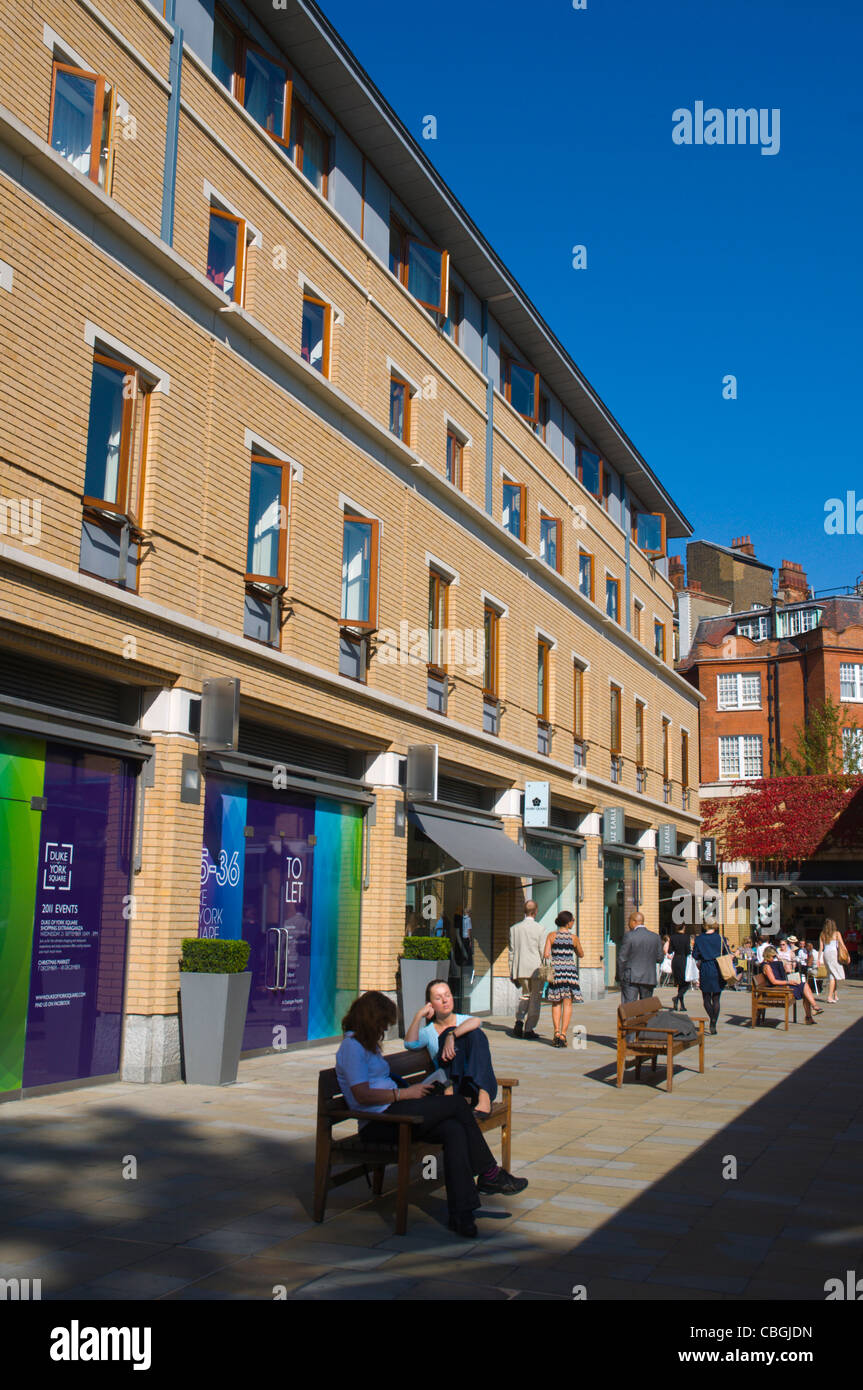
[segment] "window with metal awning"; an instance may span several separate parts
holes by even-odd
[[[510,839],[498,824],[412,806],[410,810],[411,821],[463,870],[535,880],[547,880],[555,877],[540,862]]]

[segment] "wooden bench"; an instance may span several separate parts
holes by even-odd
[[[692,1019],[698,1026],[698,1036],[694,1038],[676,1038],[673,1030],[660,1028],[651,1019],[662,1007],[659,999],[652,997],[619,1005],[618,1012],[617,1052],[617,1088],[622,1085],[627,1058],[635,1058],[635,1080],[639,1081],[642,1061],[650,1059],[655,1073],[658,1057],[665,1056],[667,1091],[672,1092],[674,1056],[693,1046],[699,1046],[699,1072],[704,1073],[704,1019]],[[664,1036],[650,1038],[638,1035],[650,1029]]]
[[[787,1032],[789,1025],[789,1006],[793,1007],[793,1021],[797,1023],[797,1001],[790,986],[785,983],[770,985],[763,973],[757,973],[753,976],[752,987],[752,1011],[751,1026],[755,1027],[762,1021],[768,1008],[784,1008],[784,1027]]]
[[[360,1113],[341,1095],[335,1067],[319,1074],[313,1217],[316,1222],[323,1222],[328,1191],[371,1171],[373,1195],[381,1196],[386,1165],[397,1164],[396,1213],[395,1234],[405,1235],[407,1224],[408,1189],[412,1164],[443,1147],[427,1138],[417,1139],[412,1136],[412,1124],[422,1117],[408,1113],[393,1115]],[[511,1155],[512,1088],[518,1085],[518,1080],[498,1078],[502,1099],[496,1100],[489,1115],[476,1117],[483,1132],[501,1128],[501,1166],[509,1171]],[[423,1048],[385,1055],[391,1074],[412,1084],[419,1082],[435,1068],[427,1050]],[[361,1132],[341,1139],[333,1138],[334,1126],[348,1120],[366,1121],[370,1119],[390,1124],[393,1128],[393,1141],[380,1143],[364,1141]],[[346,1170],[333,1174],[333,1167],[349,1164]]]

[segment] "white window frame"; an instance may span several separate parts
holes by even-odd
[[[717,710],[753,710],[762,708],[762,693],[761,672],[751,673],[743,671],[741,672],[723,672],[717,673]],[[745,679],[758,681],[758,698],[757,703],[746,703],[743,699],[743,683]],[[735,694],[734,703],[721,700],[722,681],[735,680]]]
[[[736,636],[744,636],[753,641],[762,641],[767,639],[768,633],[768,616],[765,612],[749,618],[741,619],[737,621],[735,633]],[[741,630],[752,623],[758,624],[758,635],[753,637],[751,633]]]
[[[840,703],[863,703],[863,663],[849,663],[841,662],[840,667]],[[843,679],[842,672],[849,669],[852,673],[851,682],[855,693],[848,695],[842,695],[842,684],[848,682]]]
[[[753,780],[763,777],[763,735],[739,734],[741,735],[720,735],[718,742],[718,765],[720,781]],[[761,772],[748,774],[743,772],[745,752],[745,743],[747,739],[757,739],[761,749]],[[723,762],[722,747],[723,743],[736,745],[736,772],[729,773],[723,772]]]

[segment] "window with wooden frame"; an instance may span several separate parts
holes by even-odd
[[[207,260],[207,278],[228,296],[235,303],[242,304],[244,291],[245,263],[247,234],[245,221],[233,214],[211,206],[210,212]]]
[[[93,362],[83,502],[85,506],[116,514],[139,526],[142,512],[150,402],[152,385],[138,369],[128,363],[96,351]]]
[[[597,500],[601,500],[602,494],[602,461],[600,455],[579,443],[577,453],[577,479]]]
[[[621,739],[621,689],[613,683],[610,687],[610,753],[616,757],[620,755],[622,750]]]
[[[681,730],[681,782],[683,790],[686,791],[689,787],[689,736],[686,730]]]
[[[645,705],[641,700],[635,700],[635,759],[637,769],[643,770],[645,766]]]
[[[446,675],[446,649],[448,622],[449,580],[432,567],[429,571],[428,604],[428,658],[427,662],[430,672],[439,675]]]
[[[329,380],[331,368],[331,348],[333,307],[307,290],[303,295],[301,357]]]
[[[449,254],[411,235],[399,220],[393,216],[390,225],[390,269],[416,300],[429,311],[447,317],[448,304]]]
[[[463,442],[453,430],[448,429],[446,440],[446,478],[455,488],[462,489],[463,483]]]
[[[562,520],[558,518],[553,518],[542,515],[540,519],[540,558],[553,569],[560,573],[562,569]]]
[[[345,511],[343,519],[343,544],[341,621],[344,626],[360,631],[373,631],[377,626],[379,548],[380,522]]]
[[[500,370],[501,392],[517,412],[533,426],[539,421],[540,399],[539,374],[503,350],[500,359]]]
[[[549,721],[550,699],[550,659],[551,645],[547,640],[540,638],[537,643],[537,718],[542,724],[548,725]]]
[[[322,196],[327,196],[330,161],[330,140],[328,134],[299,101],[293,101],[291,116],[291,155],[297,167],[313,185]]]
[[[499,697],[500,633],[500,612],[487,602],[484,606],[484,653],[483,694],[486,700],[498,701]]]
[[[218,4],[215,9],[212,69],[215,76],[244,107],[258,124],[278,143],[288,148],[291,125],[292,85],[285,65],[249,39]]]
[[[461,328],[463,320],[463,311],[464,297],[462,291],[450,284],[448,294],[448,306],[447,313],[443,326],[444,331],[454,344],[460,345],[461,339]]]
[[[662,722],[662,770],[663,782],[670,782],[670,721],[663,717]]]
[[[594,556],[583,550],[579,550],[579,577],[578,581],[580,593],[592,601],[594,600]]]
[[[522,484],[504,480],[503,485],[503,500],[502,523],[505,529],[512,535],[524,542],[526,533],[526,486]]]
[[[79,172],[103,188],[108,185],[114,105],[113,89],[104,76],[56,60],[53,65],[49,126],[49,144]]]
[[[584,738],[584,679],[585,671],[583,666],[575,661],[573,675],[573,734],[576,741],[582,742]]]
[[[244,636],[277,648],[281,645],[281,596],[286,584],[289,499],[291,465],[265,453],[252,451],[251,459],[246,567],[246,593],[244,613]]]
[[[539,397],[539,402],[538,417],[534,425],[534,432],[543,442],[547,442],[547,433],[550,416],[550,405],[549,398],[541,393]]]
[[[636,640],[642,641],[642,621],[643,605],[635,599],[633,607],[633,634]]]
[[[655,656],[664,662],[666,659],[666,631],[665,624],[656,620],[654,622],[654,650]]]
[[[632,527],[632,539],[648,558],[663,558],[666,553],[666,516],[662,513],[651,513],[636,511],[633,516]]]
[[[408,382],[402,377],[393,372],[390,377],[390,403],[389,426],[391,432],[410,447],[411,421],[411,388]]]
[[[619,580],[606,576],[606,614],[615,621],[619,622],[620,611],[619,596]]]

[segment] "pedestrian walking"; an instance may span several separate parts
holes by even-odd
[[[542,972],[542,955],[546,929],[537,921],[538,904],[529,899],[525,904],[525,917],[511,926],[509,934],[509,970],[511,981],[520,989],[520,998],[517,1006],[514,1028],[514,1036],[520,1038],[535,1039],[539,1036],[535,1030],[540,1014],[543,981]]]
[[[640,912],[633,912],[629,919],[629,928],[620,946],[618,957],[618,971],[621,989],[621,1002],[626,1003],[642,998],[652,997],[656,984],[656,965],[661,962],[663,953],[662,941],[659,935],[648,930],[644,924],[644,915]]]
[[[714,1036],[717,1032],[717,1022],[720,1010],[721,992],[725,983],[716,964],[717,959],[720,955],[729,954],[727,944],[719,932],[716,924],[708,924],[696,940],[693,949],[693,956],[699,966],[700,984],[704,1006],[710,1022],[709,1033]]]
[[[551,964],[554,978],[548,983],[547,998],[551,1002],[554,1031],[554,1047],[565,1047],[567,1043],[567,1033],[570,1022],[573,1002],[584,1002],[580,989],[578,960],[584,957],[583,945],[573,931],[574,915],[568,911],[563,911],[555,919],[556,932],[549,933],[544,946],[543,959]]]
[[[822,961],[828,972],[828,984],[827,1003],[838,1003],[837,981],[845,979],[844,964],[849,963],[849,955],[841,934],[835,921],[829,918],[825,920],[819,940]]]
[[[685,979],[686,962],[692,951],[693,939],[689,933],[681,932],[674,932],[670,938],[670,945],[672,977],[677,989],[677,993],[673,1000],[673,1009],[686,1011],[684,997],[689,987],[689,982]]]

